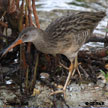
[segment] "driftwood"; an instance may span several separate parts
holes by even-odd
[[[104,43],[105,41],[106,40],[104,35],[95,34],[94,33],[86,43],[91,42],[100,42]]]
[[[85,58],[87,56],[94,58],[94,57],[98,58],[102,58],[108,56],[108,45],[107,47],[93,51],[80,51],[79,53],[79,57]]]

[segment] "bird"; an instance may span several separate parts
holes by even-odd
[[[28,42],[32,42],[36,48],[38,50],[43,53],[48,54],[56,55],[57,54],[62,54],[66,56],[69,60],[70,61],[69,72],[66,81],[62,90],[58,90],[53,92],[52,94],[63,93],[65,93],[70,79],[78,64],[77,57],[79,51],[83,44],[89,39],[93,32],[93,31],[101,20],[106,16],[106,13],[101,11],[99,12],[87,12],[83,11],[85,12],[77,12],[67,15],[60,17],[50,23],[46,29],[44,30],[34,27],[33,26],[25,28],[19,35],[17,39],[7,48],[5,50],[2,55],[2,56],[6,54],[9,50],[20,44]]]

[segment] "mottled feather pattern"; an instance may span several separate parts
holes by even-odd
[[[105,16],[105,12],[78,12],[70,15],[64,16],[61,17],[52,22],[46,29],[44,32],[43,30],[33,27],[29,27],[24,30],[20,33],[19,38],[21,37],[26,42],[31,41],[35,45],[38,50],[44,53],[53,54],[63,54],[69,58],[71,60],[75,57],[81,47],[85,42],[91,35],[94,29],[97,25],[100,20]],[[28,37],[30,36],[34,36],[32,38]]]
[[[58,52],[63,53],[65,53],[63,52],[67,50],[65,49],[71,48],[69,47],[73,48],[73,52],[76,51],[75,52],[79,50],[79,49],[85,42],[90,36],[100,20],[105,16],[105,12],[80,12],[76,13],[71,14],[73,15],[62,16],[62,17],[57,19],[50,24],[46,29],[45,32],[49,33],[47,34],[49,35],[47,40],[49,41],[51,46],[55,48],[60,47],[61,47],[58,51]],[[76,47],[77,45],[77,49]],[[75,46],[75,49],[74,48]],[[57,54],[57,51],[56,52]]]
[[[58,39],[62,39],[57,37],[62,37],[62,38],[69,33],[69,34],[72,33],[76,34],[77,33],[83,31],[81,32],[88,30],[89,28],[92,32],[93,30],[97,25],[100,20],[105,16],[105,12],[77,12],[79,13],[75,13],[71,15],[63,16],[62,17],[57,19],[47,27],[45,31],[50,34],[49,39],[50,37],[56,39],[56,38]]]

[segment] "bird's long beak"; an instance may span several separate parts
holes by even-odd
[[[21,39],[17,39],[16,41],[12,43],[9,47],[4,50],[2,54],[2,57],[10,50],[16,46],[23,43],[23,42]]]

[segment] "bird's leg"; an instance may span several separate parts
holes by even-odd
[[[71,62],[71,64],[69,68],[65,67],[65,68],[69,70],[68,76],[66,80],[65,84],[63,88],[63,90],[59,90],[51,93],[50,95],[58,94],[59,93],[63,93],[65,98],[65,94],[67,86],[71,77],[72,76],[73,76],[77,68],[78,73],[81,79],[81,75],[80,72],[78,68],[78,64],[77,57],[76,55],[74,62]],[[62,65],[62,64],[61,63],[61,65]],[[64,68],[64,65],[63,66]]]
[[[78,67],[78,56],[75,57],[74,69],[77,70],[78,73],[81,79],[81,75]]]
[[[78,63],[77,56],[75,57],[74,68],[77,69],[78,65]]]
[[[65,84],[63,88],[64,91],[66,91],[66,88],[70,79],[71,76],[74,69],[74,66],[72,62],[69,68],[69,71],[68,76],[66,80]]]
[[[69,68],[69,71],[68,76],[66,80],[65,84],[63,88],[63,90],[59,90],[51,93],[50,95],[58,94],[59,93],[63,93],[64,94],[64,98],[65,96],[66,88],[69,82],[70,78],[72,74],[73,71],[74,73],[73,69],[74,71],[74,66],[72,62],[71,63],[71,64]]]

